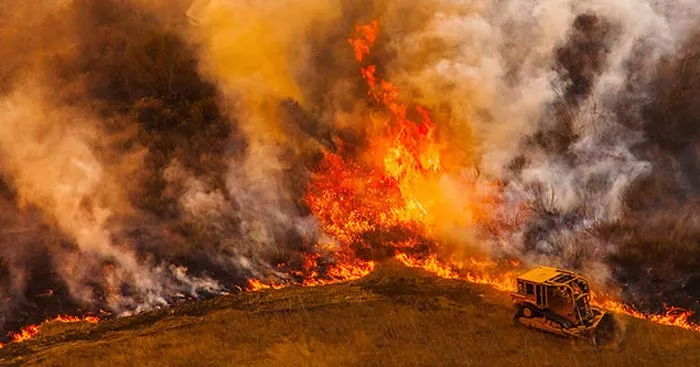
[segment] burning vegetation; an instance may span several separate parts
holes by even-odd
[[[398,2],[306,1],[297,15],[292,0],[268,6],[218,1],[174,2],[136,0],[59,2],[43,5],[46,15],[36,18],[22,1],[0,8],[0,56],[10,61],[0,69],[0,190],[2,330],[7,332],[6,342],[21,342],[40,332],[40,322],[98,322],[96,314],[106,317],[128,315],[232,291],[323,285],[365,277],[387,258],[446,277],[513,291],[516,274],[526,266],[541,264],[566,267],[586,272],[605,293],[593,298],[599,307],[658,323],[700,331],[693,317],[700,291],[696,270],[698,222],[692,216],[697,205],[697,103],[697,29],[690,4],[663,8],[643,0],[628,0],[600,7],[588,1],[570,2],[569,9],[520,4],[516,0],[489,5],[448,5],[438,0]]]

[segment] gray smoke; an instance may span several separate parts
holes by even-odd
[[[505,196],[507,204],[501,211],[505,223],[525,204],[529,209],[529,218],[512,226],[492,244],[494,251],[522,257],[524,253],[535,263],[583,268],[600,280],[608,279],[610,273],[603,260],[615,250],[615,244],[594,233],[597,226],[617,222],[623,215],[625,194],[633,183],[649,174],[654,168],[652,163],[636,155],[633,148],[644,141],[642,110],[651,97],[647,94],[659,62],[677,52],[686,40],[700,9],[698,1],[666,2],[637,0],[621,1],[553,1],[432,2],[390,4],[386,28],[392,37],[391,49],[397,54],[389,69],[391,78],[405,84],[421,102],[436,110],[448,108],[452,118],[445,126],[455,138],[450,146],[463,148],[466,162],[475,161],[483,174],[507,182]],[[416,24],[406,24],[406,14],[423,9]],[[624,103],[624,117],[619,112]]]

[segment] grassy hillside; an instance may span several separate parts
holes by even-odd
[[[512,312],[507,294],[462,282],[439,279],[389,262],[366,278],[350,283],[310,288],[297,287],[226,296],[133,317],[90,324],[44,324],[39,336],[25,343],[8,345],[0,351],[2,365],[51,366],[395,366],[623,366],[700,365],[700,334],[626,318],[619,319],[626,331],[622,342],[603,348],[596,348],[583,341],[573,341],[530,330],[512,323]]]

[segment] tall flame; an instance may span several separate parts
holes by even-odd
[[[367,117],[367,151],[360,157],[348,156],[342,147],[336,152],[326,152],[308,187],[306,201],[312,211],[320,220],[326,233],[330,234],[346,249],[353,247],[393,247],[398,252],[422,252],[425,256],[434,245],[437,236],[435,232],[447,219],[458,222],[461,227],[489,219],[487,204],[498,201],[498,184],[494,182],[488,190],[476,190],[474,182],[447,171],[443,163],[444,152],[436,136],[436,127],[427,108],[420,106],[410,107],[401,100],[398,87],[378,76],[377,65],[361,66],[361,75],[367,86],[369,99],[373,104],[373,113]],[[375,21],[356,28],[355,37],[349,40],[358,62],[365,60],[378,37],[379,27]],[[459,201],[444,194],[446,181],[457,185],[463,197]]]
[[[401,101],[398,87],[378,76],[376,64],[361,66],[360,72],[368,88],[368,96],[377,108],[385,113],[379,117],[369,118],[367,153],[362,157],[348,157],[342,147],[336,152],[326,152],[309,185],[305,199],[312,211],[319,219],[325,232],[333,237],[339,244],[333,254],[336,260],[333,268],[321,274],[316,263],[317,255],[309,255],[304,269],[295,274],[303,279],[301,285],[316,285],[359,278],[369,273],[375,266],[374,262],[358,260],[358,251],[377,245],[394,250],[393,257],[407,266],[423,269],[443,278],[458,279],[474,283],[488,285],[502,291],[513,291],[519,262],[512,260],[506,262],[505,266],[491,261],[472,258],[464,261],[451,258],[445,259],[438,257],[434,229],[438,223],[440,180],[447,174],[442,161],[442,151],[436,137],[436,128],[427,109],[421,106],[410,107]],[[648,315],[609,297],[594,297],[595,304],[612,312],[619,313],[665,325],[676,326],[700,332],[700,326],[689,321],[690,311],[672,307],[658,315]],[[491,183],[489,189],[481,192],[459,207],[460,212],[450,213],[471,220],[461,224],[482,223],[489,220],[488,204],[498,203],[499,183]],[[353,37],[348,40],[352,46],[356,60],[361,64],[365,62],[379,36],[379,22],[374,21],[356,27]],[[265,284],[252,280],[249,289],[257,289],[284,286],[277,284]],[[464,191],[474,191],[473,182],[459,181]]]
[[[441,256],[439,228],[448,220],[461,227],[488,224],[494,219],[489,209],[500,202],[500,182],[479,183],[448,170],[449,152],[440,143],[437,127],[427,107],[409,105],[402,100],[399,88],[379,75],[377,65],[369,63],[369,56],[379,37],[379,22],[373,21],[368,24],[357,26],[353,35],[348,41],[360,66],[360,74],[366,85],[373,113],[366,116],[366,151],[361,155],[354,155],[344,149],[341,141],[337,151],[326,151],[308,185],[305,200],[312,212],[320,221],[323,231],[334,239],[331,243],[317,244],[317,252],[308,253],[302,266],[288,274],[292,280],[277,282],[249,279],[246,290],[279,289],[289,285],[316,286],[362,278],[375,269],[376,263],[366,258],[377,248],[389,251],[391,257],[408,266],[422,269],[447,279],[455,279],[490,286],[501,291],[513,291],[520,263],[515,260],[500,262],[475,258],[460,259]],[[690,321],[691,311],[669,306],[662,314],[650,315],[606,296],[596,295],[593,302],[604,309],[657,323],[700,332],[700,326]],[[28,340],[38,334],[44,323],[99,322],[99,317],[59,316],[38,325],[30,325],[11,335],[12,343]],[[457,187],[461,197],[457,201],[443,191],[446,180]]]

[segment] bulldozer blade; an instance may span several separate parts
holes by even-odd
[[[593,344],[597,346],[603,346],[608,345],[614,342],[618,338],[619,330],[619,326],[613,315],[609,313],[605,313],[597,325],[592,331],[591,336]]]

